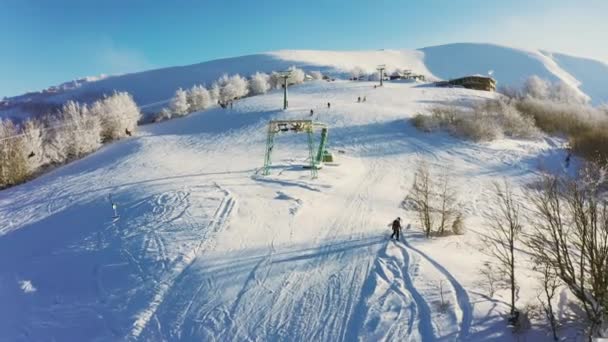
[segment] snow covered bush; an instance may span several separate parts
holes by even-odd
[[[185,115],[189,113],[190,106],[188,102],[188,93],[181,88],[179,88],[176,92],[170,103],[169,109],[173,115],[177,116],[181,116]]]
[[[575,104],[588,104],[589,98],[583,94],[577,89],[560,80],[556,82],[552,83],[537,76],[533,75],[527,79],[524,85],[520,96],[541,100],[548,100],[556,102]]]
[[[110,141],[122,138],[130,134],[136,129],[137,124],[141,117],[141,114],[137,105],[129,93],[123,92],[116,92],[112,95],[104,98],[93,103],[89,108],[90,114],[96,116],[101,120],[102,128],[102,135],[103,141]]]
[[[188,96],[189,109],[192,111],[196,111],[203,110],[211,106],[212,102],[210,93],[206,88],[201,85],[194,85],[187,94]]]
[[[264,94],[270,89],[270,85],[269,81],[270,77],[268,74],[264,73],[257,72],[251,76],[249,83],[249,87],[252,95]]]
[[[310,71],[310,76],[311,76],[313,80],[322,80],[323,78],[323,74],[319,71]]]
[[[539,136],[540,132],[536,126],[534,120],[528,116],[523,115],[512,103],[500,99],[495,101],[487,101],[481,105],[475,108],[475,113],[478,115],[493,118],[501,129],[503,134],[506,136],[514,138],[534,138]]]
[[[607,162],[608,156],[608,116],[602,109],[592,107],[586,104],[567,102],[559,102],[547,100],[542,100],[528,97],[520,100],[516,100],[516,106],[518,110],[530,117],[540,129],[548,133],[555,134],[562,134],[567,136],[573,152],[588,159]]]
[[[447,130],[453,134],[477,141],[488,141],[498,139],[504,136],[516,138],[533,138],[538,137],[540,133],[534,124],[534,120],[518,111],[512,104],[503,100],[488,100],[488,101],[470,108],[448,107],[436,107],[430,110],[430,115],[417,114],[412,120],[413,125],[419,129],[428,132],[434,131],[440,129]]]
[[[23,141],[16,126],[11,120],[2,120],[0,117],[0,189],[23,182],[28,176],[28,171],[27,160],[24,151]]]

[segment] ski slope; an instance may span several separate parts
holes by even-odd
[[[216,108],[180,119],[142,127],[137,136],[106,146],[88,157],[59,168],[28,183],[0,192],[0,341],[118,341],[434,341],[513,340],[502,316],[507,311],[506,296],[486,297],[477,271],[485,260],[479,239],[486,229],[483,218],[491,209],[491,183],[504,177],[518,186],[531,179],[540,167],[559,169],[565,154],[560,139],[507,140],[478,144],[439,134],[421,134],[406,121],[416,113],[441,103],[479,101],[496,95],[491,93],[390,82],[375,90],[369,82],[317,81],[290,88],[290,109],[281,111],[282,93],[278,91],[237,101],[232,110]],[[434,167],[447,167],[454,178],[467,219],[467,235],[431,240],[422,239],[415,216],[400,207],[411,186],[416,161],[426,159]],[[329,147],[340,165],[323,167],[316,180],[301,166],[307,163],[306,135],[285,134],[277,137],[270,176],[257,174],[263,163],[267,120],[307,118],[312,107],[315,119],[329,125]],[[387,224],[399,215],[413,228],[404,232],[405,243],[390,242]],[[537,296],[532,280],[522,279],[521,301]],[[529,341],[549,340],[542,329],[528,331]],[[109,196],[118,204],[119,220],[113,221]],[[366,96],[366,103],[356,103],[357,96]],[[442,306],[440,286],[446,301]]]

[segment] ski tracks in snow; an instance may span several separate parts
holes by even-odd
[[[380,252],[364,286],[362,302],[350,325],[350,339],[357,337],[360,340],[418,340],[422,341],[453,340],[462,341],[467,340],[472,321],[472,309],[467,292],[449,271],[424,253],[413,247],[407,241],[403,244],[390,242]],[[440,310],[427,298],[428,288],[419,287],[415,284],[425,283],[426,279],[420,279],[419,269],[422,258],[431,264],[448,282],[452,288],[457,304],[453,309],[458,320],[458,336],[448,333],[444,335],[434,323],[434,318]]]
[[[412,250],[413,251],[425,259],[443,275],[448,281],[454,292],[458,306],[460,315],[459,340],[467,340],[472,323],[473,315],[473,311],[467,291],[464,288],[448,270],[436,261],[423,252],[412,246],[405,238],[403,242],[405,247],[400,248]]]
[[[237,203],[237,202],[230,192],[217,184],[214,185],[225,195],[215,212],[206,229],[203,229],[197,245],[179,257],[176,261],[172,263],[171,268],[165,273],[160,281],[156,284],[153,297],[147,306],[137,314],[131,330],[127,337],[128,339],[133,340],[137,339],[155,315],[157,310],[167,296],[171,291],[175,283],[187,270],[192,264],[198,255],[206,248],[210,247],[213,235],[221,230],[226,226],[227,222]],[[177,215],[181,217],[186,209]],[[165,211],[161,215],[166,216]],[[189,305],[185,309],[189,311]],[[162,244],[155,239],[156,242]]]

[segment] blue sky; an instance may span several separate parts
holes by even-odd
[[[352,0],[348,1],[328,0],[229,0],[207,1],[179,0],[166,1],[140,0],[0,0],[0,98],[46,87],[83,76],[131,72],[160,67],[190,64],[212,59],[280,49],[328,49],[345,50],[391,48],[415,48],[457,42],[491,42],[526,48],[540,48],[608,61],[608,44],[606,44],[608,0],[567,1],[563,0],[378,0],[374,1]]]

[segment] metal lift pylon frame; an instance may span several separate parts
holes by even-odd
[[[269,175],[272,162],[271,157],[275,144],[274,140],[276,135],[282,132],[287,132],[291,131],[296,133],[305,132],[307,136],[310,163],[309,167],[311,171],[311,177],[316,178],[320,164],[322,159],[315,157],[314,148],[314,128],[321,128],[322,132],[321,141],[319,145],[320,150],[316,156],[322,156],[327,140],[327,128],[325,124],[314,122],[311,120],[271,120],[268,125],[266,149],[262,175]]]

